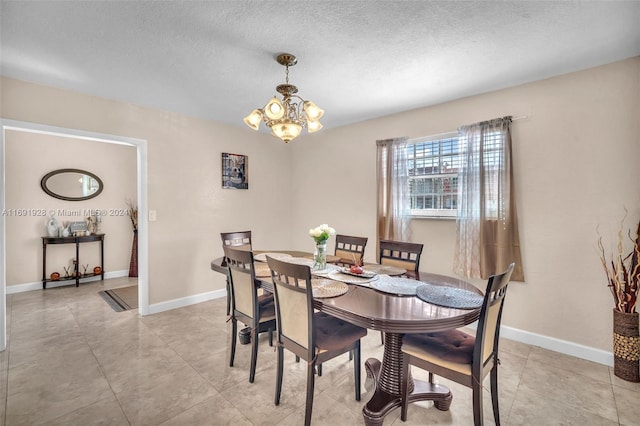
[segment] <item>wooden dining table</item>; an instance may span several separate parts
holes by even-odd
[[[366,425],[382,425],[385,416],[392,410],[401,405],[402,365],[402,339],[405,334],[441,331],[462,327],[478,320],[480,309],[459,309],[440,306],[425,302],[415,296],[403,296],[382,292],[371,288],[350,284],[347,293],[336,297],[314,299],[314,308],[367,329],[378,330],[384,333],[384,349],[382,361],[372,357],[365,361],[365,370],[368,377],[374,380],[374,394],[362,409]],[[432,400],[438,409],[447,410],[450,404],[451,396],[450,390],[442,385],[414,379],[409,371],[409,401]],[[457,278],[425,272],[420,272],[421,281],[429,284],[453,287],[482,294],[480,290],[466,281]],[[226,274],[227,269],[224,263],[224,258],[218,258],[211,262],[211,269]],[[266,290],[272,289],[271,277],[258,277]],[[304,252],[281,251],[300,257]]]

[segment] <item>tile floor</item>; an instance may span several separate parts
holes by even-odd
[[[301,425],[304,418],[305,365],[287,353],[282,399],[280,406],[274,407],[275,353],[264,336],[261,340],[256,378],[253,384],[248,383],[249,346],[238,345],[235,368],[228,367],[228,333],[230,326],[225,320],[225,300],[221,299],[140,318],[137,310],[115,313],[98,294],[99,290],[130,285],[128,277],[106,281],[9,295],[7,299],[9,348],[0,354],[0,423],[8,426],[21,425]],[[640,386],[617,379],[608,367],[505,339],[501,344],[500,396],[502,423],[507,425],[640,425]],[[325,364],[322,377],[317,379],[313,415],[313,425],[363,425],[361,409],[370,396],[370,383],[363,380],[363,397],[361,403],[353,400],[352,371],[346,355]],[[450,412],[440,412],[430,403],[411,404],[407,423],[400,422],[398,409],[387,416],[384,425],[472,425],[471,390],[442,380],[453,389],[454,398]],[[362,358],[379,357],[382,352],[379,333],[371,332],[363,341]],[[485,392],[485,424],[493,424],[493,417]],[[414,376],[427,377],[425,372],[414,369]]]

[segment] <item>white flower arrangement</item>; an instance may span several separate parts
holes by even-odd
[[[323,224],[315,228],[311,228],[309,231],[309,235],[315,240],[316,244],[318,244],[326,242],[330,236],[335,235],[336,232],[334,228],[328,226],[328,224]]]

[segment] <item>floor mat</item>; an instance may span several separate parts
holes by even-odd
[[[119,312],[138,308],[138,285],[117,288],[99,292],[100,296],[116,311]]]

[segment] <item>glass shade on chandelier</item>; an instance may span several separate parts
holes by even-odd
[[[305,126],[310,134],[321,129],[322,125],[319,120],[325,112],[311,101],[306,101],[295,94],[299,91],[295,85],[289,84],[288,71],[289,66],[293,66],[298,62],[294,55],[282,54],[276,57],[278,62],[286,67],[286,83],[277,86],[276,91],[284,97],[280,100],[275,96],[261,109],[254,109],[244,120],[245,124],[254,130],[258,131],[261,120],[272,130],[272,134],[287,143],[300,135]]]

